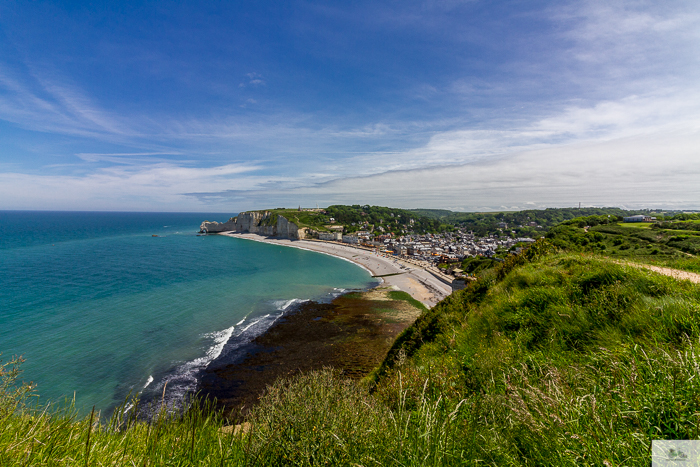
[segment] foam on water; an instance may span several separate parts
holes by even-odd
[[[307,301],[302,299],[294,298],[295,299],[287,300],[277,300],[272,302],[278,311],[283,311],[283,312],[287,310],[292,306]]]
[[[232,326],[223,330],[204,334],[203,338],[212,340],[211,344],[206,350],[204,355],[196,359],[179,364],[156,385],[154,389],[160,390],[169,388],[168,395],[170,405],[179,405],[187,393],[193,391],[197,386],[199,373],[213,361],[220,356],[226,345],[234,333],[236,326]]]
[[[147,381],[143,387],[143,389],[147,388],[154,380],[153,376],[151,375],[150,374],[147,380]]]
[[[275,312],[265,314],[253,320],[245,326],[239,326],[245,322],[246,318],[242,319],[235,325],[220,331],[203,334],[203,338],[212,340],[211,344],[206,350],[203,356],[177,365],[163,376],[158,383],[151,388],[145,396],[151,403],[145,405],[142,409],[142,416],[151,417],[155,412],[154,400],[159,410],[164,404],[168,411],[177,410],[187,403],[187,396],[194,393],[198,385],[201,372],[219,359],[229,362],[240,356],[236,353],[256,337],[267,331],[279,318],[292,309],[294,305],[303,303],[308,300],[296,299],[287,300],[272,300],[271,304],[275,307]],[[149,381],[144,388],[148,387],[154,378],[149,377]]]
[[[255,321],[251,323],[247,326],[244,328],[243,328],[242,332],[244,332],[248,330],[250,328],[255,325],[263,319],[269,316],[270,315],[265,315],[264,317]]]
[[[209,337],[214,339],[214,345],[207,350],[207,355],[206,357],[208,360],[207,364],[218,357],[223,349],[224,346],[228,341],[232,335],[235,328],[235,326],[232,326],[222,331],[207,334],[203,337]]]

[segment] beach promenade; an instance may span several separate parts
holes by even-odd
[[[355,263],[370,271],[372,275],[383,280],[385,286],[392,287],[406,292],[429,308],[433,307],[437,303],[452,292],[451,286],[439,279],[432,273],[416,264],[369,250],[338,243],[307,240],[276,239],[255,234],[243,233],[226,232],[219,234],[231,237],[263,242],[308,250],[335,256]]]

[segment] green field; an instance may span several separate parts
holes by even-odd
[[[635,223],[629,223],[622,222],[615,224],[621,227],[633,228],[646,229],[650,228],[653,224],[651,223],[645,223],[641,222]]]
[[[694,272],[700,272],[700,223],[685,221],[667,221],[638,227],[639,224],[612,223],[595,224],[602,219],[587,217],[572,220],[553,227],[547,234],[547,238],[558,247],[570,251],[589,252],[616,258],[682,269]],[[688,229],[697,226],[698,230]]]

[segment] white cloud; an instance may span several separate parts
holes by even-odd
[[[34,175],[15,173],[0,173],[0,209],[83,209],[92,210],[107,209],[147,210],[155,208],[171,211],[176,210],[202,210],[202,204],[182,193],[191,190],[223,190],[235,187],[244,190],[254,189],[265,183],[269,182],[269,178],[256,176],[250,173],[260,169],[256,166],[232,164],[208,168],[189,168],[166,163],[138,167],[124,166],[101,169],[84,176]]]
[[[148,152],[126,153],[80,153],[74,154],[83,161],[92,163],[101,162],[105,162],[122,165],[136,165],[151,164],[159,162],[166,163],[170,160],[166,158],[157,158],[154,156],[165,156],[182,155],[182,152]]]
[[[697,207],[700,195],[700,131],[679,131],[662,135],[654,134],[592,143],[565,145],[521,152],[510,157],[493,159],[446,167],[386,173],[368,177],[352,178],[331,182],[316,187],[296,190],[291,194],[311,199],[325,197],[337,202],[352,202],[389,204],[408,207],[436,207],[456,205],[468,210],[505,205],[524,208],[529,205],[552,206],[573,205],[581,201],[588,205],[619,205],[653,207],[662,206]]]
[[[592,80],[587,86],[595,86],[595,81],[609,92],[615,92],[609,86],[613,85],[623,91],[635,88],[639,89],[675,82],[694,83],[700,59],[696,53],[700,44],[700,10],[696,1],[671,0],[663,2],[641,0],[612,2],[601,0],[588,0],[559,5],[550,10],[551,17],[560,28],[562,39],[571,43],[562,59],[572,67],[578,76],[571,79]]]
[[[89,162],[112,162],[114,166],[100,169],[83,176],[32,176],[15,173],[0,174],[0,197],[9,208],[104,209],[148,209],[149,203],[160,209],[220,209],[235,210],[287,204],[355,202],[415,207],[455,207],[469,210],[498,208],[502,205],[523,207],[586,204],[606,205],[687,207],[700,203],[700,122],[692,99],[685,100],[673,95],[633,96],[614,102],[605,102],[592,106],[569,106],[562,111],[519,128],[492,130],[458,130],[434,134],[424,146],[412,150],[351,155],[341,158],[305,160],[295,169],[296,158],[277,165],[284,176],[276,175],[260,164],[229,164],[207,168],[188,167],[163,160],[153,165],[153,156],[173,154],[168,152],[82,153],[78,156]],[[380,125],[358,130],[358,135],[391,131]],[[292,127],[280,127],[271,131],[294,132]],[[315,134],[302,129],[302,140]],[[333,138],[351,137],[339,131]],[[231,129],[223,125],[219,137]]]

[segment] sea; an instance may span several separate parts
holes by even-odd
[[[314,252],[231,237],[198,234],[201,221],[225,221],[233,214],[209,213],[59,212],[21,211],[0,211],[0,360],[7,362],[14,356],[23,356],[21,380],[35,383],[38,404],[74,404],[81,415],[94,409],[107,417],[117,408],[129,407],[128,397],[166,393],[168,400],[176,402],[196,390],[199,372],[215,359],[266,331],[276,320],[307,300],[328,301],[347,290],[364,289],[377,284],[367,271],[345,260]]]

